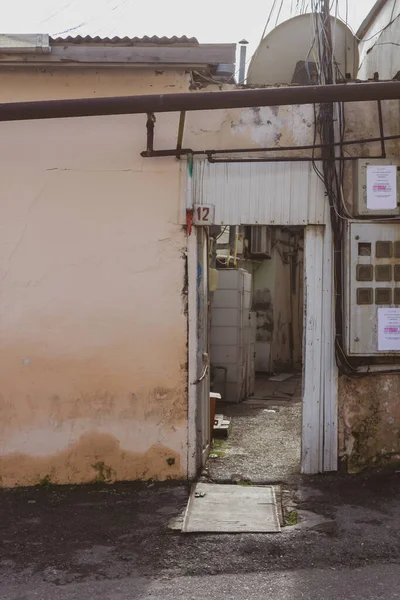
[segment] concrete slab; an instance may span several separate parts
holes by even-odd
[[[182,533],[276,533],[280,532],[280,526],[274,488],[270,486],[261,487],[257,486],[223,485],[208,484],[199,482],[193,488],[189,500]]]

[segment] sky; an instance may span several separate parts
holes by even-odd
[[[201,0],[197,2],[190,2],[183,0],[87,0],[0,0],[1,12],[1,33],[48,33],[52,35],[67,35],[132,36],[156,35],[163,36],[184,35],[197,37],[201,43],[235,43],[244,38],[250,42],[248,51],[253,52],[260,41],[266,23],[273,7],[268,29],[296,14],[301,6],[306,7],[310,0]],[[376,0],[339,0],[339,14],[345,21],[347,12],[350,25],[355,31],[374,4]]]

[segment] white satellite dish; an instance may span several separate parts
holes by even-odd
[[[270,32],[261,42],[252,59],[248,70],[247,83],[255,85],[306,84],[316,83],[316,78],[318,67],[318,41],[315,34],[315,14],[310,13],[298,16],[284,22]],[[359,64],[359,55],[357,39],[346,24],[331,16],[331,29],[334,42],[334,52],[337,80],[347,78],[354,79],[357,75]]]

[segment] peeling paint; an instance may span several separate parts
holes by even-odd
[[[2,367],[0,406],[0,476],[3,486],[187,477],[187,396],[186,233],[179,220],[180,168],[177,160],[146,161],[139,156],[147,141],[142,115],[0,124],[0,174],[2,182],[0,272],[0,359]],[[0,73],[0,101],[71,98],[189,91],[190,75],[181,71],[128,73],[120,69],[71,71],[57,68],[50,73],[27,69]],[[159,115],[159,143],[164,146],[176,134],[176,115]],[[38,138],[43,142],[40,153],[36,151]]]

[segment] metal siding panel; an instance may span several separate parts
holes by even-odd
[[[322,341],[323,332],[322,309],[323,296],[322,291],[323,281],[323,253],[324,227],[320,226],[306,227],[305,240],[305,297],[306,301],[305,322],[304,377],[303,412],[302,459],[302,472],[308,474],[318,473],[321,469],[322,458],[321,433],[321,413],[322,367],[322,356],[323,352]]]
[[[309,187],[308,206],[308,214],[307,216],[309,224],[326,224],[329,213],[326,199],[325,198],[325,188],[323,183],[314,170],[313,165],[309,164],[309,172],[308,176],[309,180],[308,187]],[[316,163],[316,168],[322,171],[322,167],[321,163]]]
[[[325,196],[323,186],[310,163],[223,163],[217,164],[204,161],[194,161],[194,195],[196,204],[211,204],[215,206],[215,224],[245,225],[258,224],[291,225],[325,224]]]
[[[335,358],[334,286],[333,250],[332,230],[328,213],[328,223],[325,228],[324,239],[323,280],[323,303],[322,307],[323,313],[323,351],[322,384],[324,409],[323,414],[323,422],[320,427],[323,432],[323,458],[322,471],[327,472],[336,471],[338,466],[338,371]]]

